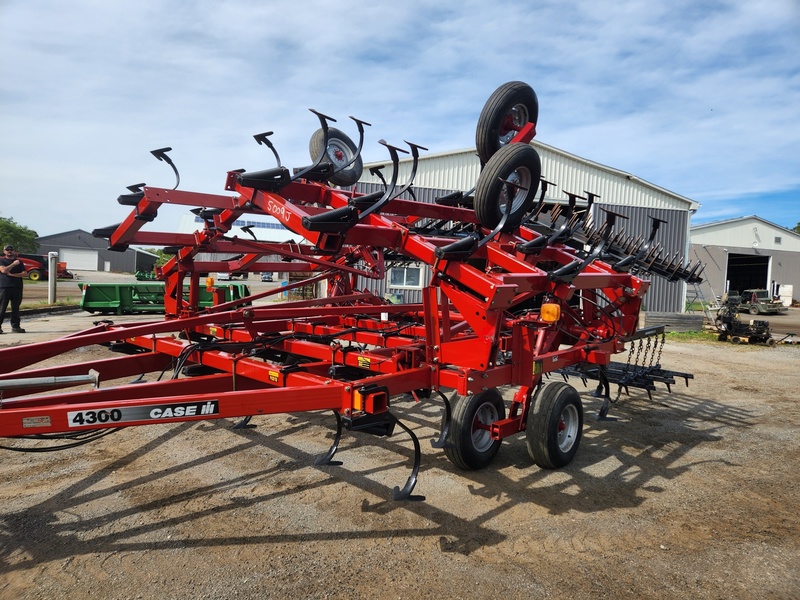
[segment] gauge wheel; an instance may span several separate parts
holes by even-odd
[[[530,122],[536,123],[538,119],[538,99],[533,89],[524,82],[514,81],[502,85],[489,97],[478,119],[476,131],[476,148],[482,165],[487,163],[499,148],[509,143],[523,126]]]
[[[526,144],[512,144],[503,147],[495,153],[480,173],[474,196],[474,209],[479,222],[485,227],[492,229],[500,222],[505,211],[507,203],[511,201],[511,213],[503,228],[506,233],[517,228],[534,203],[538,189],[541,172],[541,162],[538,154],[534,148]]]
[[[347,168],[341,168],[352,160],[358,150],[356,144],[343,132],[335,128],[328,128],[328,141],[323,160],[332,163],[335,173],[329,180],[331,184],[343,187],[354,185],[361,177],[363,170],[363,164],[360,155]],[[309,154],[314,162],[323,151],[323,145],[325,140],[324,131],[320,127],[311,137],[309,144]]]
[[[32,269],[34,270],[29,271],[27,275],[28,279],[32,281],[39,281],[42,277],[42,273],[41,271],[37,269]]]
[[[542,468],[553,469],[562,467],[570,463],[576,454],[581,440],[583,420],[583,409],[579,394],[571,385],[561,382],[546,385],[537,395],[528,416],[526,428],[526,443],[529,454],[535,463]]]
[[[505,407],[500,393],[495,387],[477,394],[459,397],[453,405],[452,420],[444,450],[447,457],[457,467],[464,470],[479,470],[490,464],[498,452],[501,444],[501,440],[492,439],[490,429],[491,424],[505,418]]]

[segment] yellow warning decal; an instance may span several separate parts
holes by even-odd
[[[371,364],[371,360],[367,357],[359,356],[357,360],[358,367],[363,368],[369,368]]]
[[[280,376],[279,372],[273,371],[268,371],[268,376],[270,381],[273,382],[278,382],[279,380],[279,376]]]

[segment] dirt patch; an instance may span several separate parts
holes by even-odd
[[[477,472],[458,472],[428,441],[435,438],[442,408],[434,403],[399,403],[394,410],[421,439],[424,460],[415,492],[427,496],[424,502],[392,502],[392,487],[403,484],[410,473],[412,448],[402,432],[387,439],[345,433],[338,455],[344,465],[315,467],[312,460],[332,443],[333,419],[329,414],[311,413],[255,418],[256,428],[233,430],[231,420],[130,428],[83,447],[45,455],[1,452],[0,475],[1,598],[193,598],[298,596],[303,598],[620,597],[791,598],[800,590],[800,537],[798,363],[800,348],[668,342],[662,357],[663,366],[696,374],[690,386],[621,398],[610,410],[611,420],[595,420],[599,404],[577,380],[586,412],[583,443],[573,464],[554,472],[533,467],[522,437],[507,439],[491,467]]]

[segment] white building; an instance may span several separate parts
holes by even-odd
[[[800,297],[800,234],[755,216],[749,216],[699,225],[691,228],[691,256],[706,263],[703,287],[705,296],[721,296],[728,292],[754,288],[771,290],[774,295],[780,295],[788,300]]]

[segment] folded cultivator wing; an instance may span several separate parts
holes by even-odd
[[[660,368],[659,329],[636,331],[650,272],[671,280],[700,281],[701,267],[663,256],[656,239],[660,221],[655,218],[648,238],[627,237],[618,215],[608,210],[599,225],[590,217],[597,195],[568,193],[566,204],[547,202],[539,155],[529,143],[534,136],[539,102],[528,84],[513,82],[500,87],[489,99],[478,121],[476,144],[483,169],[474,189],[425,203],[414,200],[412,185],[422,147],[410,143],[407,150],[385,143],[394,168],[381,192],[365,195],[351,188],[361,176],[365,122],[357,120],[359,143],[329,125],[331,118],[315,112],[321,126],[311,139],[312,165],[292,171],[283,166],[267,132],[254,137],[272,151],[278,166],[260,171],[229,171],[223,196],[135,185],[118,201],[132,210],[121,224],[94,231],[118,251],[133,245],[168,247],[174,256],[156,273],[165,283],[166,320],[120,325],[100,321],[92,328],[54,341],[0,350],[0,432],[11,449],[57,449],[74,446],[126,426],[220,418],[241,418],[240,427],[259,414],[332,410],[337,429],[332,448],[317,461],[331,464],[344,428],[388,437],[398,425],[414,441],[414,471],[394,497],[411,499],[420,463],[419,441],[393,412],[393,403],[404,398],[441,400],[444,408],[440,438],[433,442],[460,469],[479,469],[490,464],[505,437],[524,432],[532,461],[544,468],[558,468],[572,461],[580,443],[584,412],[578,392],[562,381],[542,385],[549,372],[594,378],[607,412],[612,386],[652,389],[654,382],[672,383],[675,373]],[[221,296],[213,308],[200,308],[199,297],[207,272],[310,272],[301,285],[323,281],[328,291],[319,299],[245,305],[288,287],[226,303]],[[391,304],[363,288],[367,279],[384,280],[387,265],[405,261],[429,265],[430,276],[419,304]],[[233,224],[247,215],[268,215],[305,240],[301,243],[274,243],[228,236]],[[163,203],[189,207],[205,224],[194,234],[145,231]],[[74,349],[98,343],[114,351],[104,360],[50,367],[35,364]],[[398,182],[400,153],[411,153],[410,179]],[[164,148],[152,154],[179,173]],[[497,389],[512,385],[514,398],[507,404]],[[611,362],[629,344],[628,363]],[[236,256],[226,260],[202,259],[215,254]],[[648,340],[644,361],[639,361],[643,340]]]

